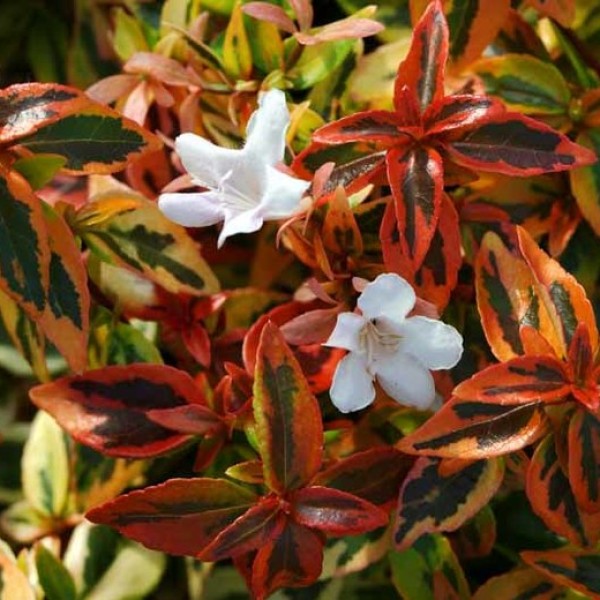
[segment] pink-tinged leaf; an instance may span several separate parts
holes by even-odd
[[[600,423],[595,414],[580,408],[570,420],[568,435],[568,476],[577,505],[589,513],[600,513]]]
[[[397,498],[397,491],[401,482],[411,467],[414,461],[414,457],[406,455],[391,447],[376,447],[353,455],[335,462],[317,475],[311,484],[336,489],[352,494],[377,505],[386,506]]]
[[[324,343],[329,337],[335,326],[340,309],[337,307],[326,309],[318,309],[304,313],[292,319],[283,325],[280,329],[286,341],[290,344],[295,345]]]
[[[372,19],[349,17],[326,25],[321,29],[314,33],[296,32],[294,35],[298,42],[304,45],[310,45],[337,40],[356,39],[376,35],[385,29],[384,25]]]
[[[312,24],[314,14],[312,5],[310,0],[288,0],[294,12],[301,30],[304,31],[310,28]]]
[[[526,479],[526,490],[532,509],[543,520],[547,527],[559,535],[565,537],[576,546],[590,546],[596,544],[600,536],[600,513],[587,514],[578,507],[570,482],[562,467],[560,458],[557,453],[554,435],[548,435],[537,447],[531,460]]]
[[[191,404],[203,404],[204,400],[202,393],[187,373],[167,366],[147,364],[132,364],[125,366],[113,366],[86,372],[83,376],[66,377],[51,383],[34,387],[30,392],[31,399],[40,408],[50,413],[66,431],[78,441],[106,455],[134,458],[146,458],[167,452],[180,446],[188,441],[189,436],[175,432],[156,423],[149,418],[148,413],[153,410],[174,408]]]
[[[351,142],[369,142],[378,143],[388,146],[411,142],[411,137],[400,130],[401,123],[394,112],[379,110],[374,110],[354,114],[325,125],[314,132],[312,137],[314,141],[327,144],[339,144]]]
[[[224,422],[216,413],[206,406],[199,404],[191,404],[172,408],[156,409],[148,411],[147,415],[150,420],[165,428],[181,433],[192,435],[205,435],[209,433],[213,433],[225,426]]]
[[[313,393],[318,394],[329,389],[331,385],[333,374],[339,361],[344,354],[343,350],[324,347],[320,342],[315,344],[302,344],[292,348],[294,355],[298,361]],[[290,302],[277,307],[258,319],[245,336],[242,353],[245,366],[248,372],[253,373],[255,369],[259,340],[264,327],[269,320],[281,328],[288,322],[301,315],[324,306],[321,302],[304,303],[300,302]]]
[[[281,494],[306,485],[319,469],[322,461],[323,434],[321,414],[317,400],[311,392],[299,365],[276,325],[269,321],[263,328],[257,352],[253,403],[259,448],[264,465],[265,481],[269,488]]]
[[[316,581],[322,570],[323,554],[323,541],[317,533],[291,520],[286,520],[284,528],[278,536],[260,548],[253,563],[252,570],[251,587],[256,600],[264,600],[277,589],[284,587],[304,587]]]
[[[198,555],[201,560],[211,562],[241,555],[260,548],[280,534],[285,522],[282,516],[280,501],[278,497],[267,497],[251,508],[215,537]]]
[[[202,81],[194,71],[186,69],[180,62],[157,53],[147,52],[136,52],[124,65],[123,70],[127,73],[137,73],[152,77],[160,82],[170,86],[196,86],[201,87]]]
[[[48,297],[39,325],[46,336],[65,358],[73,371],[80,372],[87,367],[87,348],[89,329],[90,296],[87,283],[87,276],[79,248],[70,229],[62,217],[47,205],[42,204],[50,248],[49,282]]]
[[[518,227],[517,231],[520,250],[539,284],[546,291],[545,299],[549,306],[554,308],[553,313],[558,322],[557,328],[562,334],[566,346],[570,345],[578,325],[582,323],[586,325],[589,335],[591,347],[596,348],[598,344],[598,333],[594,311],[582,285],[555,260],[549,257],[523,228]]]
[[[570,392],[570,384],[569,375],[564,367],[562,362],[551,356],[525,356],[515,358],[501,364],[491,366],[476,374],[456,387],[453,391],[453,395],[465,401],[470,400],[488,402],[499,404],[516,404],[532,401],[554,402],[564,399]]]
[[[481,460],[476,462],[462,461],[462,465],[448,473],[444,473],[443,462],[436,458],[422,457],[417,460],[400,489],[396,521],[394,529],[394,541],[399,550],[408,549],[422,534],[445,531],[454,531],[486,505],[494,495],[502,481],[504,470],[502,461],[498,459]]]
[[[101,79],[86,89],[86,94],[94,100],[103,104],[111,104],[121,98],[128,96],[139,83],[139,76],[128,74],[118,74]]]
[[[415,431],[398,442],[397,448],[404,452],[446,458],[481,459],[508,454],[524,447],[536,440],[546,431],[547,421],[544,411],[544,403],[536,399],[523,400],[512,403],[498,404],[489,399],[483,400],[463,400],[453,397],[424,424]]]
[[[231,482],[219,479],[199,478],[195,479],[171,479],[162,484],[135,491],[119,497],[88,512],[85,516],[92,522],[111,526],[127,537],[135,540],[151,548],[172,554],[195,556],[200,552],[222,531],[250,508],[258,500],[255,494]]]
[[[445,147],[451,158],[461,165],[477,170],[495,172],[519,177],[562,171],[594,163],[597,159],[593,152],[570,141],[569,138],[541,122],[519,114],[507,112],[503,115],[494,118],[458,137],[460,138],[445,142]]]
[[[398,112],[402,112],[402,107],[398,102],[400,91],[405,85],[415,93],[421,111],[425,110],[430,104],[434,104],[442,99],[444,95],[444,76],[449,47],[449,35],[447,23],[439,0],[435,0],[429,6],[417,24],[413,32],[412,42],[407,57],[400,65],[395,84],[395,105]]]
[[[317,529],[332,535],[353,535],[366,532],[388,524],[388,514],[373,504],[350,493],[326,487],[312,486],[300,490],[293,495],[291,499],[293,506],[293,518],[299,523],[313,529]]]
[[[394,148],[388,152],[386,162],[389,182],[393,194],[400,237],[400,243],[404,248],[404,252],[409,258],[414,270],[419,268],[428,251],[437,226],[442,204],[443,186],[443,170],[442,159],[434,149],[420,146],[409,150]]]
[[[283,31],[293,34],[297,29],[293,21],[287,15],[283,9],[279,6],[265,2],[250,2],[242,6],[242,11],[247,15],[259,20],[265,21],[273,24]]]
[[[445,97],[439,102],[428,107],[423,118],[428,135],[436,135],[474,127],[485,120],[499,116],[505,112],[503,105],[498,101],[485,96],[456,95]]]

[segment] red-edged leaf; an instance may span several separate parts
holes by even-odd
[[[564,597],[562,587],[553,584],[544,576],[530,568],[521,568],[490,579],[485,584],[478,588],[471,600],[488,600],[492,598],[496,600],[513,600],[520,598],[531,600],[557,600]]]
[[[524,353],[525,349],[522,337],[522,326],[529,326],[540,332],[559,357],[564,353],[564,346],[559,332],[543,298],[540,298],[540,291],[531,269],[522,257],[510,251],[495,233],[489,232],[484,237],[475,263],[477,300],[477,304],[486,337],[495,356],[503,361]]]
[[[502,114],[506,111],[501,103],[491,98],[484,96],[456,95],[445,97],[439,102],[430,106],[423,116],[428,135],[440,134],[461,129],[471,128],[485,119],[489,119]]]
[[[253,563],[252,574],[252,591],[257,600],[263,600],[274,591],[282,587],[304,587],[314,582],[321,572],[323,557],[323,541],[318,534],[305,527],[290,520],[286,520],[284,528],[278,536],[260,548]]]
[[[531,460],[527,475],[526,486],[527,495],[533,509],[550,529],[560,535],[565,537],[578,546],[588,546],[596,543],[600,534],[600,514],[588,515],[578,508],[570,483],[562,468],[556,451],[554,435],[548,435],[538,446]]]
[[[193,435],[203,435],[214,432],[224,426],[224,422],[216,413],[206,406],[199,404],[189,404],[172,408],[156,409],[150,410],[146,413],[149,419],[165,428],[181,433]]]
[[[357,143],[330,145],[317,142],[313,142],[295,157],[291,167],[297,175],[305,179],[309,179],[321,167],[329,162],[335,162],[336,166],[320,192],[324,195],[334,192],[340,184],[348,193],[352,193],[364,187],[373,179],[383,173],[385,165],[385,150],[374,152],[372,147],[367,144]]]
[[[465,462],[463,466],[446,475],[442,470],[442,461],[435,458],[423,457],[418,459],[401,487],[394,531],[394,541],[398,549],[406,549],[423,534],[444,531],[453,531],[478,512],[492,498],[501,482],[504,470],[502,460],[492,459],[473,462]]]
[[[229,481],[217,479],[200,478],[196,479],[172,479],[162,484],[135,491],[95,508],[87,513],[85,517],[93,522],[111,526],[126,536],[142,543],[148,547],[172,554],[195,556],[223,530],[253,505],[257,498],[253,493]]]
[[[399,129],[400,123],[396,113],[382,110],[375,110],[356,113],[329,124],[325,125],[314,132],[312,137],[314,141],[327,144],[338,144],[352,142],[372,142],[390,146],[404,142],[407,143],[411,141],[410,137]]]
[[[539,401],[549,402],[562,400],[570,393],[569,375],[561,362],[551,356],[525,356],[513,359],[501,364],[491,366],[476,374],[456,387],[452,394],[460,399],[486,402],[498,404],[516,404]]]
[[[65,358],[72,370],[79,372],[85,369],[87,362],[87,347],[89,327],[90,296],[87,283],[87,276],[80,251],[68,226],[62,217],[47,205],[43,204],[44,218],[49,238],[50,254],[49,274],[50,278],[47,303],[39,323],[46,337],[52,342]]]
[[[523,228],[518,227],[517,232],[520,250],[532,271],[536,280],[546,292],[546,300],[554,309],[554,315],[558,322],[558,327],[563,337],[566,347],[570,344],[577,327],[581,323],[586,324],[592,347],[596,348],[598,344],[598,332],[594,312],[590,302],[587,298],[583,286],[555,260],[549,257],[535,242]]]
[[[322,459],[323,433],[321,415],[317,400],[312,394],[297,361],[275,324],[268,322],[263,329],[257,351],[253,405],[260,451],[264,466],[266,484],[274,491],[281,493],[304,486],[319,470]]]
[[[405,86],[412,90],[417,98],[420,109],[424,111],[428,106],[442,99],[444,95],[444,75],[449,47],[449,36],[447,23],[439,0],[435,0],[430,5],[414,28],[412,42],[407,57],[400,65],[395,84],[395,102],[397,111],[401,112],[403,107],[399,106],[400,90]]]
[[[179,447],[190,438],[159,425],[148,417],[148,412],[157,409],[166,409],[204,402],[202,393],[187,373],[167,366],[147,364],[132,364],[125,366],[112,366],[88,372],[81,376],[67,377],[33,388],[30,392],[31,399],[40,408],[50,413],[66,431],[78,441],[104,454],[114,456],[143,458],[157,455]]]
[[[441,209],[443,190],[443,167],[441,158],[437,152],[431,148],[418,146],[410,150],[395,148],[389,151],[386,160],[388,177],[394,200],[400,235],[400,241],[416,270],[420,266],[427,252],[436,229]]]
[[[413,464],[414,458],[403,454],[394,448],[388,447],[379,447],[360,452],[336,462],[318,474],[312,484],[337,489],[352,494],[377,505],[387,506],[389,502],[395,501],[400,483]]]
[[[12,85],[0,91],[0,143],[4,144],[14,142],[18,139],[30,134],[80,107],[82,94],[79,90],[56,84],[30,83]]]
[[[416,431],[402,439],[397,445],[399,449],[409,453],[451,458],[480,459],[507,454],[524,447],[539,437],[545,430],[547,421],[543,409],[544,403],[538,399],[518,401],[514,403],[497,404],[489,401],[463,400],[452,397],[438,412]]]
[[[541,122],[519,114],[507,112],[466,133],[455,140],[445,144],[446,149],[452,158],[461,165],[477,170],[494,172],[517,176],[529,176],[566,170],[594,163],[597,159],[593,152],[572,142],[565,136]]]
[[[40,200],[36,197],[26,180],[14,171],[10,171],[0,164],[0,286],[31,318],[40,318],[45,309],[49,279],[50,249],[46,227]]]
[[[595,415],[586,410],[578,409],[570,420],[568,435],[568,451],[569,455],[568,476],[576,502],[583,510],[592,513],[600,513],[600,423]]]
[[[440,312],[445,308],[456,285],[459,269],[462,264],[461,247],[458,216],[453,204],[446,194],[443,194],[440,215],[437,228],[432,237],[427,254],[416,272],[401,242],[401,236],[393,202],[388,204],[384,211],[379,234],[386,269],[399,274],[409,281],[416,288],[418,296],[436,305]]]
[[[535,569],[559,584],[577,590],[589,598],[596,599],[600,598],[600,556],[596,550],[589,552],[573,550],[556,550],[552,551],[527,551],[520,553],[523,560]]]
[[[293,512],[293,518],[302,525],[334,535],[352,535],[366,532],[388,524],[388,514],[371,503],[352,494],[335,489],[317,486],[311,486],[298,491],[292,496]]]
[[[201,560],[212,562],[243,554],[259,548],[273,539],[280,534],[284,524],[281,511],[280,500],[275,497],[269,497],[261,500],[257,505],[252,507],[216,536],[198,555]]]

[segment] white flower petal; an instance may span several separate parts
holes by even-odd
[[[266,186],[261,203],[265,220],[272,220],[286,218],[292,215],[298,210],[301,198],[308,188],[310,184],[310,182],[293,177],[272,167],[267,167],[267,175]]]
[[[402,337],[402,351],[413,356],[429,369],[435,370],[452,368],[456,365],[462,356],[463,348],[463,338],[455,328],[440,321],[421,316],[416,316],[408,319],[399,326],[399,332]]]
[[[285,149],[285,133],[290,121],[290,116],[286,104],[285,93],[280,90],[274,89],[262,94],[259,100],[259,107],[252,115],[247,127],[247,140],[243,152],[258,156],[264,164],[273,165],[283,160]]]
[[[215,189],[219,187],[221,180],[241,162],[244,151],[220,147],[197,135],[190,133],[185,133],[176,137],[175,146],[185,168],[191,175],[196,184]]]
[[[335,372],[330,392],[330,396],[333,403],[341,412],[345,413],[360,410],[372,403],[375,397],[375,391],[371,376],[368,372],[364,358],[357,354],[351,352],[340,361]]]
[[[371,369],[376,375],[377,380],[385,392],[392,398],[401,404],[422,409],[429,409],[435,400],[435,384],[430,371],[414,358],[401,352],[393,354],[386,354],[374,362]]]
[[[358,352],[360,348],[360,333],[362,329],[366,324],[366,320],[361,316],[354,313],[346,312],[338,315],[335,327],[329,338],[324,344],[325,346],[336,347]]]
[[[200,193],[175,193],[163,194],[159,197],[158,204],[160,209],[168,219],[186,227],[199,227],[212,225],[221,221],[224,219],[224,212],[221,206],[220,201],[219,194],[211,191]]]
[[[416,295],[411,285],[404,279],[398,275],[391,273],[387,273],[378,276],[375,280],[367,285],[357,301],[358,306],[368,320],[384,317],[396,323],[402,322],[413,308],[416,301]]]
[[[224,224],[218,239],[218,247],[220,248],[228,237],[240,233],[249,233],[259,230],[263,224],[263,218],[259,208],[252,210],[246,210],[233,214],[226,212]]]

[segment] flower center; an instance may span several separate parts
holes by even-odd
[[[368,320],[360,332],[359,337],[361,350],[366,354],[367,360],[367,367],[369,368],[377,357],[383,354],[390,354],[396,351],[402,338],[398,334],[385,330],[377,319]]]

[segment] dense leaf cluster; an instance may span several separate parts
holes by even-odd
[[[0,592],[4,599],[224,598],[239,592],[259,599],[309,586],[310,598],[356,598],[375,593],[409,599],[600,598],[600,340],[597,326],[600,217],[600,7],[588,0],[383,0],[377,9],[360,0],[338,0],[339,20],[305,0],[168,0],[161,2],[77,3],[76,10],[54,15],[47,32],[30,15],[12,33],[4,28],[4,15],[29,15],[27,4],[0,9],[0,38],[9,50],[0,64],[17,78],[25,56],[38,82],[8,85],[0,91],[0,385]],[[365,287],[384,272],[400,276],[415,290],[409,319],[443,319],[461,332],[466,349],[456,368],[434,372],[437,410],[420,410],[391,398],[377,382],[374,402],[361,411],[343,415],[333,406],[329,392],[346,350],[326,344],[342,315],[359,310]],[[266,222],[258,232],[219,241],[220,224],[188,229],[169,220],[157,206],[160,193],[197,192],[199,183],[184,169],[173,140],[189,131],[225,148],[241,147],[262,91],[284,90],[291,118],[285,134],[285,163],[276,166],[306,194],[288,220]],[[360,320],[377,342],[388,334],[363,311]],[[32,24],[23,58],[9,42],[25,32],[23,23]],[[252,170],[245,162],[235,192],[244,201],[243,182]]]

